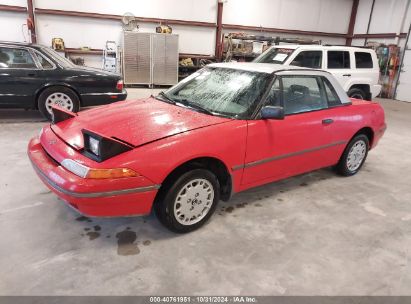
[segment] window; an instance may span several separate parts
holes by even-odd
[[[349,69],[350,67],[350,55],[348,51],[328,51],[327,54],[328,64],[328,68],[331,69]]]
[[[64,68],[68,68],[76,66],[70,60],[66,58],[62,55],[56,51],[50,48],[44,47],[43,46],[42,51],[50,57],[54,59],[54,61],[55,61]]]
[[[255,109],[267,87],[270,76],[270,74],[224,68],[204,68],[189,76],[175,86],[166,91],[169,99],[193,109],[200,108],[210,111],[215,115],[220,115],[229,116],[235,118],[249,118]]]
[[[268,95],[267,96],[266,105],[271,106],[280,106],[280,85],[279,78],[277,78],[272,86]]]
[[[28,50],[23,49],[5,48],[0,47],[0,68],[4,68],[23,69],[21,68],[30,69],[36,69],[37,67],[31,55]]]
[[[294,49],[273,47],[275,48],[273,48],[269,49],[260,55],[260,56],[253,60],[253,62],[264,63],[282,64],[294,51]]]
[[[341,105],[341,102],[339,98],[337,93],[335,92],[334,88],[329,81],[329,80],[323,77],[323,81],[326,95],[327,96],[328,104],[329,107],[332,107]]]
[[[355,56],[356,68],[373,68],[373,64],[371,54],[367,52],[355,52]]]
[[[301,51],[295,58],[291,63],[291,65],[310,68],[321,68],[322,62],[322,51]]]
[[[284,110],[285,114],[292,114],[305,112],[322,109],[327,107],[327,102],[322,96],[319,83],[318,78],[314,76],[282,76],[283,92]]]
[[[37,52],[34,53],[36,57],[40,63],[43,69],[52,69],[54,68],[53,64],[49,63],[51,62],[47,60],[44,56]]]

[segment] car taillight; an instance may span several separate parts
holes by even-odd
[[[122,91],[124,86],[123,80],[119,80],[116,85],[116,89],[119,91]]]

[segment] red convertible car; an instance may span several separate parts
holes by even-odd
[[[200,227],[213,213],[219,200],[228,200],[233,193],[324,167],[335,166],[338,173],[349,176],[358,172],[366,159],[368,151],[377,145],[386,128],[383,109],[378,103],[349,98],[331,74],[323,71],[269,64],[243,63],[220,63],[209,65],[158,96],[140,100],[120,102],[74,114],[58,108],[53,108],[53,123],[43,128],[39,136],[32,139],[28,147],[28,154],[35,170],[46,186],[81,213],[90,216],[126,216],[149,214],[153,208],[160,221],[171,230],[178,232],[188,232]]]

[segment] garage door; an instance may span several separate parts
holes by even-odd
[[[411,49],[405,50],[404,58],[402,67],[398,84],[396,94],[396,99],[399,100],[404,101],[411,102],[411,50],[409,50]]]
[[[404,56],[402,60],[402,65],[400,68],[400,73],[398,83],[397,83],[395,99],[403,101],[411,102],[411,49],[410,45],[411,45],[410,37],[411,27],[411,23],[410,25],[405,43],[404,52]]]

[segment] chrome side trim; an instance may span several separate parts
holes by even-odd
[[[80,95],[83,96],[85,95],[90,96],[94,96],[109,95],[123,95],[127,93],[122,92],[118,93],[120,92],[113,93],[107,92],[105,93],[84,93]]]
[[[259,160],[244,164],[245,165],[237,165],[232,167],[233,171],[241,169],[243,169],[255,166],[274,161],[282,159],[300,155],[307,153],[314,152],[323,149],[338,145],[345,144],[348,142],[346,141],[340,141],[332,143],[325,145],[316,147],[295,152],[290,153],[276,156]]]
[[[246,166],[244,165],[236,165],[232,167],[232,170],[235,171],[241,169],[242,169]]]
[[[6,93],[4,94],[0,94],[0,96],[9,96],[16,97],[20,97],[25,96],[23,97],[29,96],[31,95],[25,94],[14,94]]]
[[[71,191],[64,189],[51,180],[31,161],[34,169],[40,175],[46,180],[49,185],[58,191],[62,193],[73,197],[80,198],[93,198],[113,196],[120,195],[145,192],[154,190],[158,190],[162,185],[154,185],[150,186],[133,188],[118,190],[102,192],[96,192],[84,193]]]

